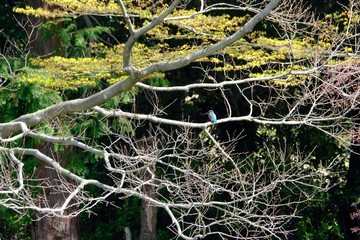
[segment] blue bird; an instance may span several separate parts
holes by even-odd
[[[217,119],[216,115],[213,110],[210,110],[207,112],[209,120],[213,123],[216,123]]]

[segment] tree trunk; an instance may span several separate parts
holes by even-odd
[[[77,217],[71,218],[52,217],[44,215],[41,213],[36,213],[35,219],[39,219],[33,222],[32,233],[32,239],[37,240],[78,240],[78,221]],[[54,52],[56,48],[61,42],[59,36],[54,36],[50,39],[45,40],[42,36],[42,34],[38,27],[33,30],[30,25],[29,31],[35,30],[30,36],[31,44],[30,46],[32,51],[36,52],[37,55],[48,55]],[[42,203],[42,207],[50,206],[48,207],[61,206],[65,200],[67,196],[58,191],[52,187],[46,188],[44,194],[45,198]],[[55,186],[60,183],[58,174],[47,165],[41,164],[39,171],[40,177],[47,180],[50,186]],[[62,159],[62,165],[67,163],[61,158],[64,158],[65,154],[53,154],[52,149],[52,144],[48,144],[37,148],[42,152],[58,161]],[[52,10],[49,5],[41,0],[35,0],[33,1],[28,1],[28,5],[29,5],[35,8],[41,7]],[[33,26],[38,26],[46,20],[42,18],[29,17]],[[61,181],[65,181],[63,178]]]
[[[143,199],[141,202],[141,230],[139,239],[142,240],[156,240],[156,234],[157,214],[157,207],[152,206],[147,202]]]
[[[44,215],[43,213],[36,213],[35,219],[40,219],[33,222],[32,239],[37,240],[75,240],[79,239],[78,234],[78,217],[69,218],[65,218],[53,216],[52,217]],[[64,202],[67,196],[67,195],[58,190],[56,186],[63,183],[67,179],[60,179],[56,171],[44,164],[42,164],[39,173],[41,178],[46,180],[49,187],[44,189],[44,199],[41,204],[42,207],[52,207],[61,206]],[[42,147],[39,147],[39,150],[45,154],[52,157],[59,162],[60,158],[66,165],[66,161],[64,161],[64,157],[69,150],[69,148],[60,154],[53,153],[52,149],[52,144],[48,144]],[[68,214],[75,209],[70,209],[65,212]]]
[[[157,213],[158,209],[156,206],[152,206],[148,201],[142,199],[141,204],[141,230],[139,239],[142,240],[156,240],[156,233],[157,217]],[[146,186],[147,190],[146,191],[148,196],[152,198],[156,198],[156,191],[155,187],[151,186]]]
[[[149,202],[143,199],[142,198],[141,205],[141,229],[139,237],[139,240],[156,240],[156,233],[157,217],[158,207],[154,206]],[[156,137],[152,137],[148,138],[143,138],[137,142],[137,147],[143,151],[146,151],[150,149],[155,145],[156,147]],[[157,199],[157,189],[155,184],[145,184],[142,188],[143,193],[149,197],[153,199]],[[143,170],[140,176],[143,182],[149,181],[154,173],[155,174],[156,167],[155,163],[148,166],[148,169]]]
[[[158,208],[147,201],[143,199],[141,201],[141,228],[139,240],[156,240],[156,234],[157,214]],[[144,193],[148,196],[153,199],[157,197],[156,188],[155,186],[146,184],[143,188]],[[145,170],[142,177],[144,181],[146,181],[150,179],[151,175],[148,171]],[[155,170],[155,165],[151,166],[151,171]]]
[[[125,230],[125,240],[132,240],[131,232],[129,227],[125,227],[124,232]]]
[[[353,205],[358,199],[360,196],[360,129],[359,127],[355,132],[351,148],[351,153],[349,161],[349,165],[346,176],[346,183],[342,198],[339,204],[340,214],[340,221],[342,229],[344,233],[344,239],[351,240],[360,239],[358,235],[351,232],[351,227],[360,227],[360,219],[351,219],[350,214],[356,211],[356,209]],[[359,126],[360,122],[354,120],[355,126]]]
[[[41,56],[48,55],[54,52],[59,45],[60,47],[61,41],[59,37],[60,36],[54,36],[49,39],[44,39],[42,32],[39,28],[39,26],[45,22],[45,18],[39,18],[31,16],[29,16],[30,21],[32,26],[28,26],[28,33],[30,37],[30,50],[34,52],[38,55]],[[42,7],[42,8],[51,10],[54,8],[45,3],[41,0],[30,0],[32,1],[27,1],[27,5],[28,5],[36,9],[37,8]],[[33,26],[36,26],[34,30]]]
[[[37,240],[78,240],[77,218],[69,218],[49,217],[45,217],[40,220],[35,222],[34,223],[32,234],[32,239]]]

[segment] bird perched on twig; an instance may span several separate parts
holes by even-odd
[[[209,110],[206,114],[207,114],[209,119],[212,123],[216,123],[217,119],[216,115],[213,110]]]

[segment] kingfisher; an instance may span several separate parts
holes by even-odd
[[[217,119],[216,115],[213,110],[210,110],[207,112],[209,120],[213,123],[216,123]]]

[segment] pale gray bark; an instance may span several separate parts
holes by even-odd
[[[125,230],[125,239],[128,240],[132,240],[132,237],[131,232],[129,227],[125,227],[124,232]]]

